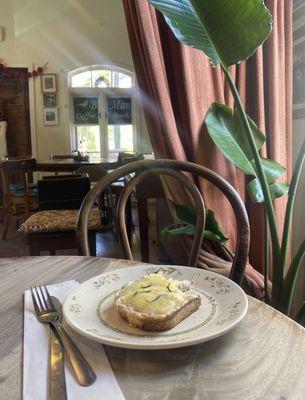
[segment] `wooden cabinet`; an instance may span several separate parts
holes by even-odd
[[[8,77],[0,74],[0,103],[2,103],[5,119],[8,123],[7,130],[7,148],[9,157],[23,156],[27,156],[31,155],[31,140],[30,125],[29,102],[28,79]],[[9,68],[10,71],[26,74],[28,70],[25,68]]]

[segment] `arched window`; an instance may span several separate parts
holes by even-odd
[[[93,155],[116,159],[118,152],[136,152],[136,134],[138,110],[133,96],[135,80],[132,72],[119,67],[109,66],[91,66],[78,69],[69,73],[70,106],[72,142],[73,149]]]

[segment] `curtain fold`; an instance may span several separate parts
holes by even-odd
[[[225,103],[233,107],[233,99],[220,67],[212,68],[208,59],[203,53],[180,43],[174,36],[161,15],[145,0],[123,0],[134,65],[147,126],[152,145],[157,157],[192,161],[212,169],[233,185],[246,203],[251,225],[251,238],[250,261],[258,270],[262,270],[264,265],[263,220],[263,206],[250,203],[245,189],[247,181],[244,175],[225,159],[204,131],[203,120],[208,109],[213,102]],[[267,135],[269,142],[264,151],[273,159],[287,166],[287,175],[284,179],[290,178],[291,164],[292,52],[292,2],[283,0],[265,0],[266,5],[273,15],[273,31],[267,42],[247,61],[232,69],[232,75],[249,114]],[[200,183],[207,206],[212,208],[234,244],[235,240],[235,226],[234,215],[223,195],[206,183]],[[282,228],[285,204],[285,199],[275,200],[276,215],[279,226]]]

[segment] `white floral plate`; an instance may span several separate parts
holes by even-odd
[[[128,282],[136,280],[146,274],[157,272],[161,266],[137,266],[122,269],[102,274],[86,281],[73,290],[67,298],[63,306],[64,317],[67,322],[75,331],[88,338],[101,343],[118,347],[138,349],[162,349],[182,347],[196,344],[213,339],[231,330],[246,314],[248,303],[246,295],[240,287],[232,281],[225,277],[205,270],[179,266],[172,267],[166,266],[161,267],[166,276],[179,280],[191,280],[194,284],[194,288],[200,295],[202,299],[202,304],[200,308],[173,328],[163,332],[146,332],[130,326],[120,317],[115,308],[114,303],[115,294]]]

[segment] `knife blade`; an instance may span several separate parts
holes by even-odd
[[[62,347],[57,337],[52,328],[50,328],[50,343],[49,366],[49,371],[48,400],[67,400],[66,383],[65,379],[64,364],[63,354]]]
[[[60,342],[54,329],[50,326],[50,342],[49,365],[49,371],[48,400],[67,400],[66,383],[65,379],[63,351],[62,346]]]

